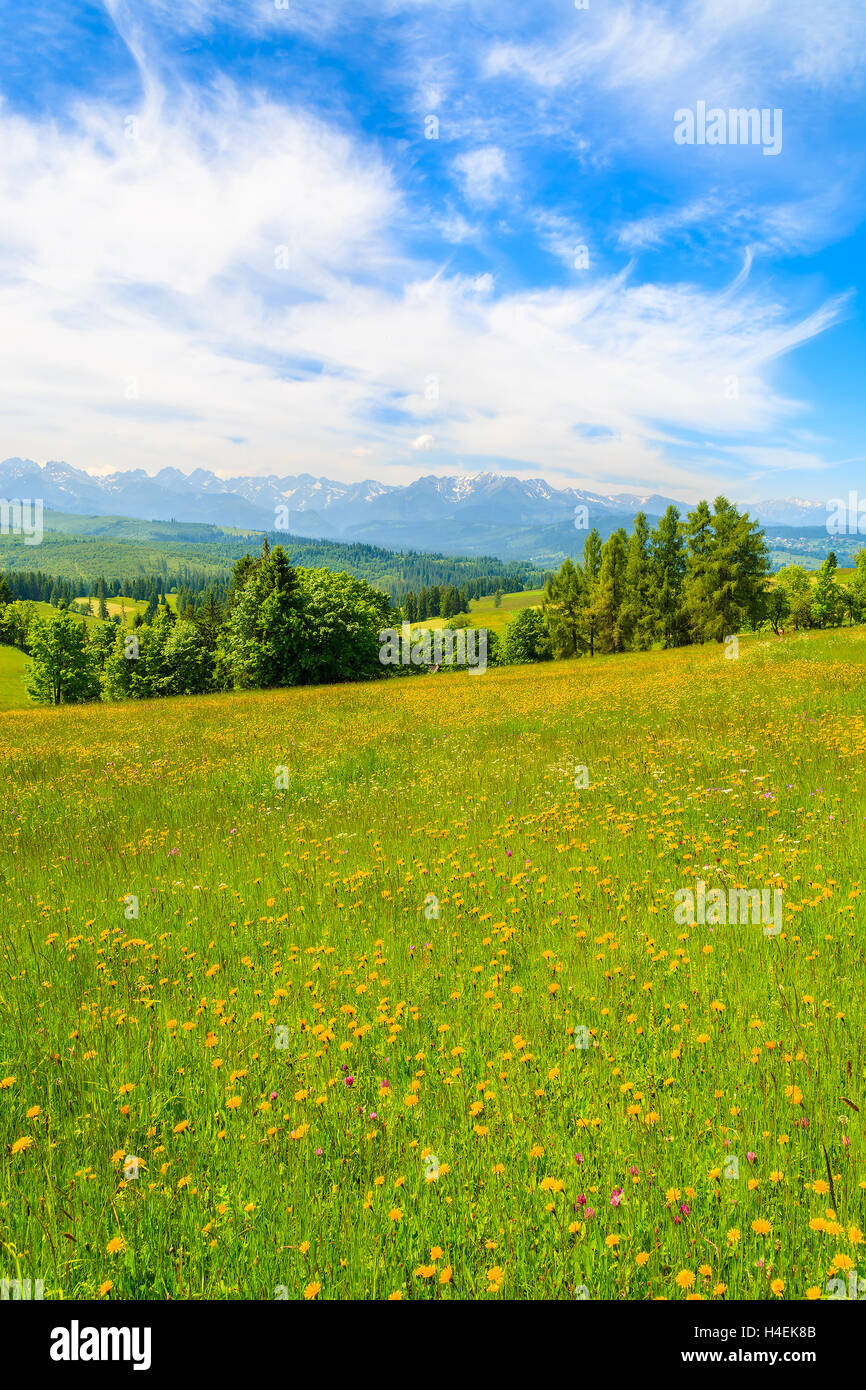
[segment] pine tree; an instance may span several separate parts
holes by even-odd
[[[583,649],[587,589],[582,571],[569,557],[563,564],[559,572],[546,582],[542,609],[544,619],[550,635],[554,655],[559,658],[579,655]]]
[[[613,532],[603,547],[598,577],[589,605],[590,613],[595,617],[598,628],[598,647],[600,651],[617,653],[624,650],[622,611],[626,593],[627,533],[621,528]]]
[[[708,503],[703,499],[693,511],[688,514],[685,525],[685,532],[687,549],[686,568],[683,591],[683,601],[693,641],[700,643],[708,639],[713,620],[713,577],[711,571],[712,554],[714,541],[712,516]]]
[[[835,625],[841,617],[843,602],[837,578],[837,561],[835,553],[831,551],[818,570],[812,598],[811,608],[813,621],[819,628]]]
[[[649,537],[652,584],[652,617],[655,634],[665,648],[680,645],[684,639],[685,625],[683,610],[683,589],[686,564],[684,536],[680,513],[676,506],[670,505]]]
[[[598,578],[601,564],[602,552],[602,543],[600,534],[594,526],[587,534],[584,545],[582,569],[587,585],[588,590],[592,589]]]
[[[713,525],[713,543],[710,562],[712,618],[708,631],[709,636],[720,642],[749,622],[753,628],[764,618],[766,585],[769,568],[769,554],[760,527],[725,498],[719,496],[714,502]]]
[[[647,650],[653,645],[654,627],[652,607],[652,594],[653,584],[650,554],[650,536],[646,515],[640,511],[635,518],[633,531],[628,540],[626,552],[625,592],[621,615],[621,622],[624,640],[627,646],[636,650]]]

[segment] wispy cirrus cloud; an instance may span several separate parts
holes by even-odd
[[[64,111],[0,107],[0,314],[15,329],[0,344],[6,450],[102,467],[210,466],[228,472],[316,470],[354,478],[377,468],[408,479],[420,468],[496,465],[594,486],[625,480],[681,494],[728,470],[735,476],[803,472],[802,459],[825,457],[795,440],[812,407],[806,391],[783,383],[779,365],[852,315],[846,284],[821,283],[793,296],[767,272],[771,257],[820,245],[855,176],[853,157],[807,197],[793,174],[749,199],[733,169],[706,179],[680,160],[664,132],[667,187],[646,187],[632,121],[653,66],[663,63],[664,102],[690,54],[698,65],[725,52],[731,75],[754,73],[778,7],[728,5],[724,19],[702,6],[628,5],[575,13],[541,0],[530,25],[523,6],[472,0],[463,5],[381,4],[367,53],[349,43],[377,6],[335,3],[324,19],[294,0],[290,20],[307,56],[302,87],[273,79],[291,57],[275,6],[106,1],[130,59],[125,91],[74,88]],[[809,78],[786,37],[783,68],[800,84],[856,83],[853,50],[832,71],[829,56]],[[255,81],[235,69],[227,33],[255,33]],[[205,47],[207,80],[187,61],[181,31]],[[330,76],[320,105],[308,72],[318,51]],[[423,116],[435,108],[439,138],[425,139]],[[640,137],[656,138],[651,112]]]

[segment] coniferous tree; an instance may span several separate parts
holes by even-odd
[[[654,637],[653,592],[653,581],[650,551],[650,535],[646,516],[641,511],[635,518],[633,530],[626,547],[625,591],[621,615],[621,627],[626,645],[635,650],[648,650],[652,645]]]
[[[584,545],[582,567],[588,590],[592,589],[598,578],[601,564],[602,552],[602,543],[600,534],[594,526],[587,534]]]
[[[708,635],[720,642],[749,622],[754,629],[764,619],[766,582],[769,572],[769,553],[760,527],[725,498],[719,496],[714,502],[713,523],[713,543],[710,566],[713,618]]]
[[[711,560],[714,541],[712,515],[708,503],[703,499],[693,511],[688,514],[685,525],[686,549],[686,566],[683,590],[683,603],[693,640],[700,642],[706,641],[713,622],[713,577],[711,571]]]
[[[836,624],[840,620],[843,609],[843,600],[837,577],[837,561],[835,553],[831,551],[818,570],[812,597],[811,609],[813,622],[820,628]]]
[[[684,640],[683,588],[686,565],[684,536],[680,512],[676,506],[670,505],[651,534],[650,544],[653,590],[653,614],[655,635],[665,649],[678,645]]]
[[[596,618],[598,634],[597,646],[600,651],[616,653],[624,650],[622,611],[626,593],[627,533],[621,528],[612,533],[603,547],[598,577],[589,605],[589,613]]]
[[[550,634],[554,656],[559,658],[577,656],[583,651],[587,597],[587,588],[582,570],[570,558],[565,560],[558,574],[548,579],[545,587],[542,611],[547,628]]]

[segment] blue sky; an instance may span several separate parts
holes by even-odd
[[[148,0],[22,5],[0,0],[0,266],[2,455],[64,459],[90,471],[206,467],[224,475],[301,472],[403,483],[420,474],[496,470],[610,491],[660,491],[686,501],[722,489],[742,500],[789,495],[823,500],[858,486],[866,471],[863,305],[866,10],[859,0],[635,0],[576,8],[573,0],[288,0]],[[778,154],[754,144],[677,144],[677,112],[712,109],[780,111]]]

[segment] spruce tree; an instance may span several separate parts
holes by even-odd
[[[603,547],[598,577],[589,605],[589,614],[595,617],[598,629],[598,647],[600,651],[616,653],[624,650],[622,611],[626,593],[627,533],[621,528],[613,532]]]
[[[542,610],[544,619],[550,635],[554,655],[559,658],[580,655],[584,645],[585,613],[588,595],[582,569],[569,558],[564,561],[558,573],[546,581]]]
[[[633,530],[626,547],[625,593],[622,607],[621,622],[624,640],[627,646],[636,650],[648,650],[652,645],[654,637],[654,627],[652,607],[652,594],[653,584],[650,551],[650,535],[646,515],[640,511],[635,517]]]

